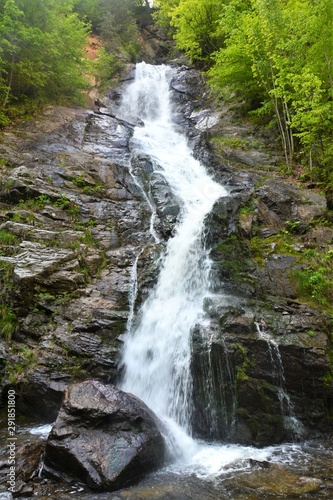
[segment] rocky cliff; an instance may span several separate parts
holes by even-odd
[[[131,273],[134,261],[138,258],[137,308],[156,279],[158,260],[177,220],[178,206],[163,179],[153,174],[149,157],[130,155],[129,144],[134,125],[117,117],[117,104],[122,88],[131,77],[130,70],[127,77],[103,99],[105,107],[97,111],[74,108],[50,107],[37,119],[1,132],[0,140],[1,183],[0,208],[1,328],[2,332],[1,369],[4,404],[8,388],[14,388],[17,395],[17,411],[26,417],[41,422],[53,422],[58,414],[65,387],[72,382],[94,378],[103,382],[116,383],[120,372],[119,357],[129,312],[129,294],[133,285]],[[196,436],[260,445],[320,435],[331,430],[333,398],[332,371],[332,326],[327,307],[302,297],[296,272],[305,272],[311,251],[320,259],[332,260],[333,228],[327,216],[325,197],[280,176],[277,170],[278,151],[260,134],[248,125],[235,123],[233,113],[226,107],[215,109],[209,105],[209,93],[199,72],[179,64],[172,86],[178,126],[187,134],[195,154],[229,191],[229,196],[217,203],[207,221],[207,244],[212,250],[215,299],[207,299],[205,307],[210,326],[194,328],[192,366],[195,416],[192,428]],[[146,195],[150,191],[158,212],[154,227],[162,243],[155,243],[150,232],[150,210]],[[215,137],[225,137],[223,144]]]

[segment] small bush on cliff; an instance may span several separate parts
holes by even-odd
[[[0,330],[1,336],[5,338],[7,342],[10,341],[17,328],[17,317],[12,308],[6,304],[0,304]]]
[[[4,229],[1,229],[0,232],[0,245],[9,246],[17,244],[19,242],[19,238],[15,235],[11,233]]]
[[[298,281],[299,294],[304,297],[312,300],[316,303],[327,308],[331,308],[333,301],[333,279],[332,272],[326,267],[321,267],[314,269],[309,268],[307,269],[299,270],[295,269],[295,275]]]

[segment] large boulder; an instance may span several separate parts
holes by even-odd
[[[45,454],[44,470],[47,475],[59,479],[84,481],[89,487],[100,490],[111,491],[121,488],[125,484],[136,482],[140,477],[164,463],[165,447],[157,419],[144,403],[134,396],[123,392],[112,385],[105,385],[93,379],[70,386],[66,389],[62,406],[48,439]]]

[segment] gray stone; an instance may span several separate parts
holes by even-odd
[[[73,384],[66,389],[62,406],[56,421],[49,435],[45,452],[44,472],[53,477],[69,480],[81,480],[94,489],[112,491],[137,480],[163,463],[164,457],[164,441],[158,427],[157,419],[144,403],[134,396],[125,393],[110,385],[104,385],[92,379],[78,384]]]

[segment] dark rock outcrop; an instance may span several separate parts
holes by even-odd
[[[294,309],[293,314],[283,315],[266,313],[264,304],[258,304],[250,311],[245,302],[237,306],[237,299],[233,298],[235,306],[225,307],[224,312],[216,310],[220,321],[212,321],[209,328],[196,327],[193,337],[192,375],[193,379],[194,411],[193,429],[196,435],[208,439],[218,439],[260,446],[286,441],[313,438],[330,430],[329,413],[332,407],[332,387],[323,381],[330,369],[329,362],[324,355],[327,341],[325,334],[320,334],[320,329],[325,327],[323,320],[314,311],[312,315],[304,316],[305,312],[310,313],[304,308]],[[305,333],[316,325],[319,330],[314,341]]]
[[[0,257],[2,297],[12,312],[3,328],[10,328],[11,343],[5,343],[3,353],[6,363],[2,363],[3,387],[7,388],[9,384],[17,389],[17,411],[41,421],[53,422],[59,409],[64,387],[72,380],[80,380],[91,377],[114,382],[118,377],[117,363],[119,350],[122,346],[121,335],[126,327],[131,269],[140,246],[151,244],[150,223],[150,210],[139,187],[130,172],[128,143],[133,131],[115,117],[100,115],[82,109],[50,108],[39,121],[21,125],[16,132],[4,130],[0,144],[0,154],[5,165],[1,171],[0,208],[0,231],[10,239],[1,246],[3,251]]]
[[[304,251],[317,247],[318,258],[332,247],[331,231],[317,223],[313,232],[312,227],[318,217],[325,218],[326,201],[324,197],[274,177],[258,182],[258,172],[242,174],[237,170],[237,192],[218,201],[207,219],[207,241],[212,250],[215,298],[207,301],[205,309],[211,320],[210,328],[197,329],[193,339],[193,354],[192,369],[195,411],[194,428],[197,435],[259,445],[317,436],[331,430],[331,417],[333,409],[333,393],[330,356],[331,343],[329,315],[305,303],[300,297],[297,273],[304,268]],[[235,191],[231,184],[231,193]]]
[[[113,491],[125,485],[137,482],[146,473],[160,466],[164,459],[164,441],[157,425],[157,419],[144,403],[134,396],[125,393],[110,385],[104,385],[97,381],[89,380],[81,383],[70,385],[66,390],[62,406],[48,439],[45,452],[44,471],[47,475],[67,480],[80,480],[93,489]]]

